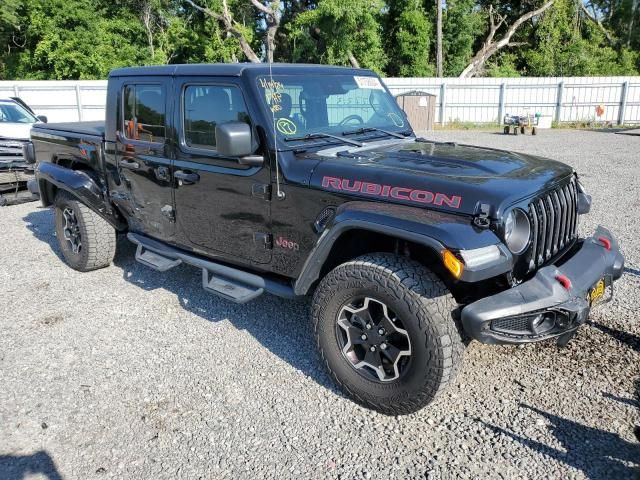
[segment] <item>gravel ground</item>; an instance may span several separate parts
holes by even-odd
[[[0,209],[1,240],[0,269],[0,375],[0,478],[98,479],[123,478],[448,478],[637,478],[640,470],[640,445],[633,436],[633,426],[640,421],[640,248],[638,215],[640,211],[640,138],[600,132],[562,130],[543,132],[538,136],[506,136],[480,131],[438,131],[428,137],[530,152],[560,159],[576,167],[595,202],[591,214],[582,220],[581,233],[590,233],[599,222],[611,228],[619,239],[628,261],[613,302],[592,312],[591,321],[565,349],[549,343],[518,347],[469,346],[458,381],[431,406],[413,415],[394,419],[361,408],[335,389],[316,357],[307,316],[309,307],[305,301],[291,302],[266,295],[247,305],[237,306],[203,292],[198,271],[185,266],[160,275],[134,262],[134,247],[121,238],[113,267],[82,275],[63,265],[53,232],[52,213],[33,203]]]

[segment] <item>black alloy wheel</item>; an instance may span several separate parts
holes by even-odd
[[[336,334],[343,355],[356,371],[369,380],[384,382],[397,380],[405,371],[411,359],[411,342],[409,336],[402,323],[385,303],[370,297],[365,297],[351,301],[342,307],[338,315],[336,326]]]

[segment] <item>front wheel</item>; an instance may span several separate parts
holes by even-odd
[[[55,220],[56,236],[66,262],[70,266],[74,269],[83,272],[94,270],[108,266],[114,258],[116,246],[116,236],[115,229],[101,217],[66,191],[61,191],[56,195],[55,206]]]
[[[321,355],[334,380],[357,401],[365,406],[390,415],[411,414],[429,404],[446,385],[451,382],[461,361],[464,346],[452,315],[458,306],[447,288],[435,274],[418,263],[406,258],[387,254],[365,255],[339,266],[322,280],[314,296],[312,310],[316,341]]]

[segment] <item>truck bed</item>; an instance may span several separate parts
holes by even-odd
[[[103,145],[105,136],[105,121],[94,121],[92,122],[73,122],[42,124],[35,124],[31,130],[31,138],[33,145],[36,163],[48,162],[57,163],[61,162],[84,163],[91,169],[97,172],[102,170],[103,166],[101,162]],[[64,138],[65,142],[59,142],[60,138]]]
[[[84,136],[83,135],[104,137],[105,129],[105,121],[89,121],[87,122],[73,122],[51,123],[34,125],[33,129],[42,130],[50,130],[62,132],[72,132]]]

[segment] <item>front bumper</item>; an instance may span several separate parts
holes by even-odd
[[[35,179],[33,166],[19,162],[15,162],[10,164],[0,164],[0,206],[21,203],[36,200],[40,197],[29,188],[29,183],[33,183]]]
[[[569,335],[587,320],[591,306],[588,297],[591,290],[601,279],[605,279],[607,286],[613,287],[613,282],[621,277],[624,267],[624,259],[617,242],[611,233],[603,227],[598,227],[593,236],[586,239],[570,253],[569,259],[563,258],[561,264],[547,266],[540,269],[533,278],[510,289],[472,303],[463,308],[461,315],[463,327],[471,337],[483,343],[492,344],[514,344],[534,342],[560,336]],[[569,285],[565,279],[571,280]]]

